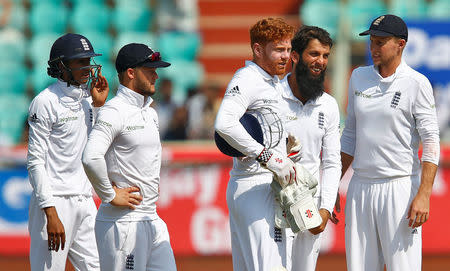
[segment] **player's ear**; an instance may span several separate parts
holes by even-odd
[[[136,70],[133,68],[128,68],[125,73],[126,73],[126,76],[130,79],[134,79],[136,74]]]
[[[263,51],[264,49],[262,45],[258,43],[253,43],[252,45],[252,49],[253,53],[256,57],[261,58],[263,55]]]
[[[399,40],[398,38],[398,44],[400,48],[400,49],[404,49],[406,45],[406,41],[405,40],[400,38]]]
[[[300,56],[298,52],[294,51],[291,51],[290,57],[293,63],[297,64],[299,61]]]

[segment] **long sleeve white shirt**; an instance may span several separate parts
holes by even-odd
[[[383,78],[374,66],[362,67],[354,70],[349,83],[347,117],[341,141],[341,151],[354,157],[353,166],[356,175],[366,178],[386,178],[416,175],[420,173],[420,163],[418,155],[419,142],[421,138],[424,145],[424,155],[422,160],[438,164],[439,158],[439,134],[434,99],[431,85],[426,77],[409,67],[403,60],[393,75]]]
[[[328,210],[331,214],[333,210],[338,189],[341,172],[340,149],[340,134],[339,125],[340,121],[338,105],[336,101],[333,97],[326,93],[314,100],[309,100],[304,104],[294,96],[287,80],[289,75],[282,80],[283,92],[283,96],[285,103],[284,109],[285,117],[284,123],[287,131],[299,138],[302,145],[302,157],[299,163],[309,171],[319,182],[316,197],[320,197],[320,207]],[[320,168],[322,168],[322,174],[320,174]]]
[[[157,217],[155,203],[158,199],[162,148],[160,141],[157,113],[150,105],[152,101],[151,97],[146,98],[120,84],[116,96],[108,102],[99,110],[97,120],[89,137],[82,159],[86,172],[96,192],[102,201],[96,220],[107,221],[125,220],[129,221],[152,220]],[[144,198],[134,211],[126,207],[120,207],[114,206],[109,203],[114,197],[115,193],[112,187],[112,181],[120,188],[135,186],[140,188],[139,194]]]
[[[53,196],[74,195],[91,195],[91,186],[83,169],[81,158],[88,134],[91,129],[95,113],[91,105],[92,99],[88,97],[84,89],[72,85],[68,87],[66,82],[58,81],[41,92],[34,98],[29,107],[29,137],[27,161],[30,182],[33,188],[33,192],[37,199],[40,208],[54,206]]]
[[[279,78],[276,76],[271,76],[255,63],[251,61],[246,61],[245,66],[237,71],[228,85],[220,108],[217,115],[215,125],[215,130],[233,147],[251,159],[233,158],[233,168],[229,175],[233,176],[259,174],[271,174],[269,170],[262,168],[255,159],[262,151],[264,147],[250,136],[239,121],[245,112],[251,110],[259,111],[263,108],[269,108],[281,118],[282,108],[281,110],[282,92]],[[286,134],[282,132],[280,143],[273,149],[282,154],[286,155]]]

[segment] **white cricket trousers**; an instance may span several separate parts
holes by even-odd
[[[275,213],[274,208],[275,201],[270,184],[272,180],[272,176],[262,175],[254,175],[256,176],[242,177],[238,178],[232,177],[229,181],[227,188],[226,198],[229,211],[232,251],[233,271],[273,271],[290,270],[289,261],[292,245],[293,236],[286,238],[286,229],[275,229],[274,220]]]
[[[38,205],[35,196],[32,194],[30,202],[29,213],[29,224],[28,226],[31,240],[30,245],[30,263],[32,271],[48,270],[57,271],[65,270],[66,261],[68,257],[76,271],[84,271],[99,270],[99,262],[97,248],[95,240],[94,227],[97,209],[91,196],[54,196],[55,207],[59,217],[64,227],[65,231],[66,241],[64,251],[60,248],[58,252],[48,250],[48,244],[47,223],[45,213]]]
[[[371,179],[363,178],[353,175],[348,188],[345,210],[345,239],[347,267],[349,271],[383,271],[385,263],[387,271],[410,271],[421,270],[422,258],[422,250],[421,228],[409,228],[407,216],[410,204],[417,193],[420,181],[418,176],[387,179]]]
[[[176,266],[173,251],[170,244],[169,234],[166,224],[160,217],[155,220],[135,221],[101,221],[97,220],[95,226],[95,232],[100,258],[100,266],[102,271],[121,271],[125,270],[144,271],[176,271]]]

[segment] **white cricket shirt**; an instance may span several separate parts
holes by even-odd
[[[258,174],[272,174],[270,171],[262,167],[255,159],[262,151],[264,147],[250,136],[239,121],[239,120],[247,110],[261,110],[262,107],[269,108],[282,120],[281,111],[282,92],[280,81],[277,76],[271,76],[255,63],[251,61],[246,61],[245,66],[237,71],[228,85],[220,108],[216,117],[215,128],[218,133],[233,147],[250,158],[233,158],[233,168],[229,175],[233,176]],[[282,133],[280,143],[273,149],[286,156],[286,134]]]
[[[102,200],[96,220],[107,221],[125,220],[130,221],[152,220],[157,218],[155,203],[158,199],[162,148],[160,142],[157,113],[150,105],[153,100],[149,97],[145,100],[143,96],[125,87],[120,84],[116,96],[106,103],[99,111],[97,120],[89,137],[83,156],[83,164],[94,189]],[[108,203],[114,198],[115,193],[112,187],[112,181],[120,188],[135,186],[140,188],[139,192],[143,198],[142,202],[137,206],[135,210],[131,210],[127,207],[117,207]]]
[[[39,93],[30,104],[28,121],[29,125],[29,137],[27,163],[29,179],[40,208],[54,206],[53,196],[74,195],[91,195],[91,186],[84,171],[81,161],[82,152],[86,143],[88,134],[91,129],[94,118],[94,113],[91,105],[92,99],[88,96],[87,91],[83,88],[71,85],[67,88],[67,83],[59,80]]]
[[[338,106],[336,101],[333,97],[326,93],[314,100],[309,100],[304,104],[294,96],[287,79],[290,74],[281,81],[283,88],[283,97],[285,102],[284,111],[285,117],[284,122],[287,131],[299,138],[302,145],[302,157],[299,163],[309,171],[319,182],[318,188],[316,196],[320,196],[320,207],[328,210],[331,214],[333,210],[338,189],[341,172],[340,147],[340,132],[339,127],[340,119]],[[320,166],[322,169],[322,177],[320,180]]]
[[[343,134],[341,138],[342,152],[354,156],[353,169],[357,175],[366,178],[385,178],[406,176],[420,174],[420,163],[418,155],[419,139],[430,146],[423,160],[437,164],[439,160],[439,133],[432,87],[426,77],[409,67],[403,60],[394,74],[386,78],[381,76],[373,65],[354,69],[349,83],[347,117]]]

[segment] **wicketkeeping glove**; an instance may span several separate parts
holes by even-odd
[[[300,139],[292,134],[289,134],[288,136],[287,149],[288,157],[295,163],[299,162],[301,160],[302,156],[302,147],[303,147],[300,141]]]
[[[296,164],[297,177],[295,182],[292,183],[283,188],[275,179],[272,181],[271,186],[274,193],[275,199],[279,204],[284,213],[275,208],[275,225],[281,228],[285,227],[285,222],[287,222],[294,233],[317,227],[323,222],[314,201],[313,196],[316,192],[317,180],[305,169],[301,165]]]
[[[292,160],[286,157],[275,151],[271,151],[264,148],[260,155],[256,159],[261,165],[271,171],[274,175],[275,179],[279,182],[282,187],[284,187],[295,180],[296,176],[295,169],[295,165]]]

